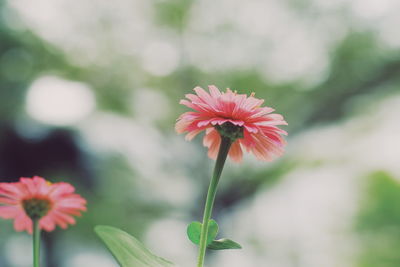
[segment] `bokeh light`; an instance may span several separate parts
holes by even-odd
[[[95,101],[94,96],[90,88],[85,84],[77,82],[69,81],[52,76],[44,76],[34,81],[27,92],[26,103],[26,109],[29,115],[38,120],[45,123],[57,125],[67,125],[75,123],[89,115],[95,106]]]

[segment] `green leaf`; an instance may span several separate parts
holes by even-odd
[[[100,237],[110,251],[121,267],[171,267],[176,266],[170,262],[151,253],[145,246],[132,236],[125,232],[117,228],[109,226],[96,226],[95,229],[96,234]]]
[[[194,242],[193,243],[198,245],[200,241],[201,228],[202,224],[199,222],[195,221],[191,223],[190,223],[187,228],[187,235],[190,241]]]
[[[200,242],[201,231],[202,223],[196,221],[189,224],[187,229],[187,233],[188,237],[194,244],[198,245]],[[207,241],[207,245],[213,242],[213,241],[217,234],[219,229],[217,222],[214,220],[210,220],[208,226]]]
[[[223,238],[224,239],[215,240],[208,245],[207,248],[210,249],[215,250],[234,249],[240,249],[242,248],[241,245],[229,239]]]

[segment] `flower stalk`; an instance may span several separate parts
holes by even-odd
[[[198,262],[197,267],[203,267],[204,261],[207,245],[208,225],[211,218],[212,211],[217,190],[218,183],[226,160],[229,150],[232,144],[231,138],[225,136],[221,136],[221,142],[216,162],[213,173],[208,190],[204,211],[203,219],[200,238],[198,258]]]
[[[40,265],[40,233],[41,231],[39,225],[39,219],[34,219],[33,222],[33,267],[39,267]]]

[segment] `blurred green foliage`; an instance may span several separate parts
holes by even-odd
[[[366,179],[366,188],[362,196],[360,210],[357,219],[356,229],[360,236],[361,249],[359,263],[357,266],[364,267],[374,267],[378,266],[387,267],[394,267],[400,265],[400,256],[398,252],[400,245],[400,182],[384,171],[380,171],[372,174]]]

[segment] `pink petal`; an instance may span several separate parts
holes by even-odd
[[[192,121],[186,120],[182,120],[184,119],[177,121],[177,123],[175,125],[175,129],[177,133],[185,133],[183,132],[187,131],[187,127],[192,123]]]
[[[0,195],[0,204],[13,205],[15,205],[19,202],[15,199],[14,199],[7,197],[1,197]]]
[[[39,225],[40,223],[40,228],[45,230],[49,232],[55,230],[55,225],[56,227],[54,220],[50,217],[52,216],[47,215],[40,220]]]
[[[229,155],[232,160],[238,163],[241,162],[243,155],[243,153],[240,145],[240,141],[238,140],[232,144],[232,145],[229,151]]]
[[[28,233],[32,234],[32,222],[30,218],[23,212],[19,213],[18,214],[14,221],[14,229],[19,232],[22,231],[26,230]]]
[[[17,206],[0,206],[0,217],[6,219],[12,219],[16,217],[21,213],[25,213]]]
[[[191,140],[201,132],[204,130],[202,129],[197,129],[199,130],[195,130],[188,133],[185,137],[185,139],[189,141]]]
[[[210,94],[206,92],[203,88],[199,87],[195,87],[194,90],[196,93],[204,103],[206,103],[210,104],[214,103],[214,101],[210,95]]]
[[[17,198],[24,194],[21,191],[21,187],[17,184],[19,183],[0,183],[0,194],[1,194],[8,197]]]
[[[216,87],[217,86],[212,85],[208,86],[210,93],[213,98],[217,98],[221,96],[222,95],[218,88]]]
[[[208,152],[208,156],[213,159],[216,159],[218,152],[221,140],[219,133],[214,129],[209,128],[211,129],[205,136],[203,140],[204,147],[205,146],[209,148]]]
[[[251,126],[247,124],[244,126],[247,131],[251,133],[257,133],[258,131],[257,127]]]

